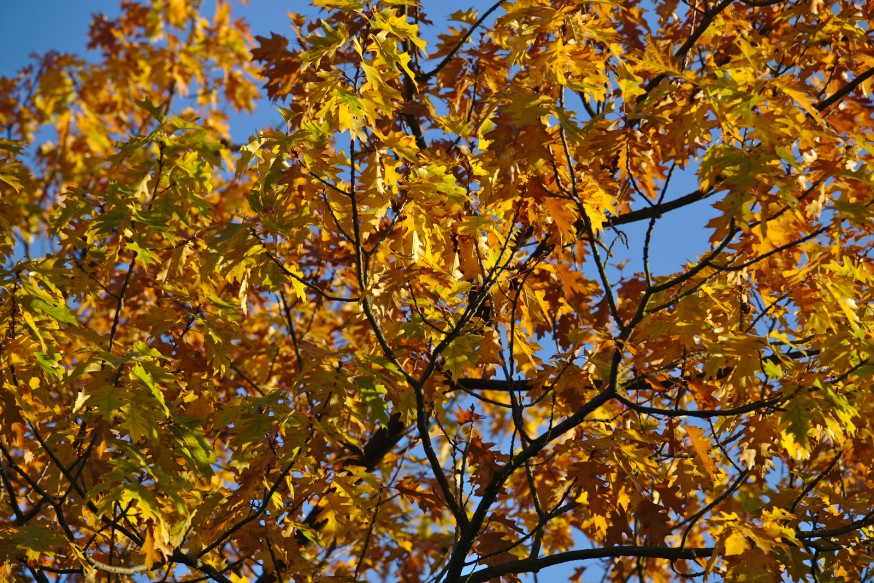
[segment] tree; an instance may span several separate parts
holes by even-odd
[[[872,170],[874,45],[869,32],[874,3],[743,0],[644,3],[518,0],[455,13],[434,44],[426,46],[428,1],[319,0],[321,19],[291,15],[293,35],[252,38],[224,0],[204,17],[197,1],[156,1],[123,3],[119,19],[95,18],[89,36],[96,60],[51,52],[0,83],[0,220],[2,224],[2,384],[0,404],[0,571],[7,580],[97,580],[326,581],[511,581],[560,563],[607,572],[614,582],[716,577],[739,581],[858,581],[870,576],[874,506],[872,358],[874,347]],[[261,85],[285,122],[232,145],[225,110],[255,108]],[[667,230],[705,233],[710,241],[677,268],[655,256],[654,237]]]

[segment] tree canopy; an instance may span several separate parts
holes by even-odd
[[[7,580],[313,581],[506,582],[564,563],[582,580],[605,573],[610,580],[859,581],[870,576],[874,530],[874,295],[873,2],[806,0],[597,0],[509,0],[454,13],[449,23],[429,21],[429,0],[316,0],[317,18],[292,14],[272,35],[253,37],[228,1],[124,0],[118,18],[94,17],[86,57],[55,52],[36,57],[15,76],[0,78],[0,380],[0,578]],[[276,127],[257,129],[242,145],[231,140],[229,111],[276,107]],[[688,256],[665,262],[652,242],[664,235],[688,243]]]

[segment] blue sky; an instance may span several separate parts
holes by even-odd
[[[119,12],[119,0],[0,0],[0,75],[11,76],[35,53],[40,54],[50,50],[88,55],[86,51],[87,35],[92,16],[98,12],[114,18]],[[252,35],[269,36],[271,32],[284,33],[290,32],[288,11],[317,16],[318,11],[305,0],[249,0],[248,6],[239,0],[232,0],[234,14],[248,21]],[[455,11],[472,7],[487,9],[495,0],[425,0],[428,15],[436,25],[425,33],[429,40],[436,39],[436,34],[447,15]],[[282,121],[275,109],[266,101],[253,116],[232,115],[231,124],[235,140],[243,141],[258,128]],[[207,11],[214,5],[214,0],[204,0],[203,5]]]

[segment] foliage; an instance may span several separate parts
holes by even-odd
[[[95,59],[51,52],[0,83],[0,168],[2,383],[0,390],[0,574],[10,580],[125,579],[243,581],[508,580],[564,562],[626,582],[713,576],[735,581],[858,581],[868,576],[874,525],[874,396],[872,392],[874,237],[871,2],[766,0],[599,2],[516,0],[456,13],[434,43],[426,44],[428,3],[414,0],[318,0],[320,19],[291,15],[293,34],[253,38],[225,0],[201,13],[198,1],[156,0],[149,4],[124,1],[119,19],[95,18],[89,35]],[[261,88],[278,104],[284,123],[231,145],[227,109],[252,110]],[[656,256],[653,239],[666,230],[677,240],[700,230],[710,239],[681,266]]]

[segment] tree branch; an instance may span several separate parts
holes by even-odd
[[[808,540],[818,538],[829,538],[843,535],[860,529],[869,525],[874,524],[874,509],[861,518],[851,522],[844,526],[832,529],[819,529],[808,531],[798,531],[797,538],[801,540]]]
[[[571,416],[557,424],[535,438],[525,447],[513,456],[509,462],[502,468],[487,485],[472,517],[462,529],[461,535],[452,552],[447,568],[447,580],[454,581],[458,579],[464,566],[466,556],[478,534],[492,505],[496,500],[506,480],[529,460],[541,453],[547,444],[576,427],[590,414],[614,397],[616,393],[615,386],[608,386],[579,409]]]
[[[608,226],[617,226],[660,217],[665,213],[674,210],[687,206],[710,197],[714,192],[713,190],[707,191],[695,190],[695,191],[671,201],[664,202],[657,206],[647,207],[612,217],[609,217],[606,222]]]
[[[351,303],[360,301],[360,298],[354,297],[346,297],[334,296],[329,294],[314,284],[307,281],[298,275],[286,268],[281,261],[268,250],[262,243],[268,258],[276,264],[284,274],[297,281],[327,300],[341,302]]]
[[[456,44],[434,69],[428,72],[417,75],[415,79],[416,82],[427,82],[441,71],[454,57],[457,52],[464,44],[468,40],[472,34],[488,17],[492,13],[497,9],[504,0],[498,0],[470,27]]]
[[[874,67],[872,67],[857,76],[851,81],[827,98],[818,103],[813,106],[817,111],[822,112],[839,101],[865,81],[874,76]]]
[[[680,48],[675,52],[674,57],[677,61],[683,60],[697,41],[706,31],[718,15],[728,7],[735,0],[724,0],[709,11],[705,12],[701,21]],[[644,93],[637,97],[636,103],[641,104],[657,86],[669,75],[662,73],[651,79],[644,88]],[[638,119],[629,120],[629,126],[633,127],[638,123]]]
[[[664,547],[630,546],[618,546],[598,549],[583,549],[571,551],[535,558],[529,558],[516,561],[510,561],[502,564],[481,569],[464,578],[465,583],[483,583],[506,574],[515,574],[529,572],[535,572],[548,567],[570,562],[597,559],[628,557],[659,558],[673,561],[685,559],[690,560],[711,557],[714,548],[689,548],[685,549]]]
[[[790,506],[789,511],[794,514],[797,507],[804,498],[815,488],[817,484],[829,474],[841,458],[844,452],[840,451],[828,465],[812,480],[805,486]]]
[[[729,417],[760,410],[761,409],[776,406],[785,400],[785,397],[781,396],[770,399],[766,399],[729,409],[719,410],[700,410],[666,409],[640,405],[634,403],[624,396],[617,394],[615,399],[630,409],[638,413],[666,417],[689,417],[705,419],[717,417]]]

